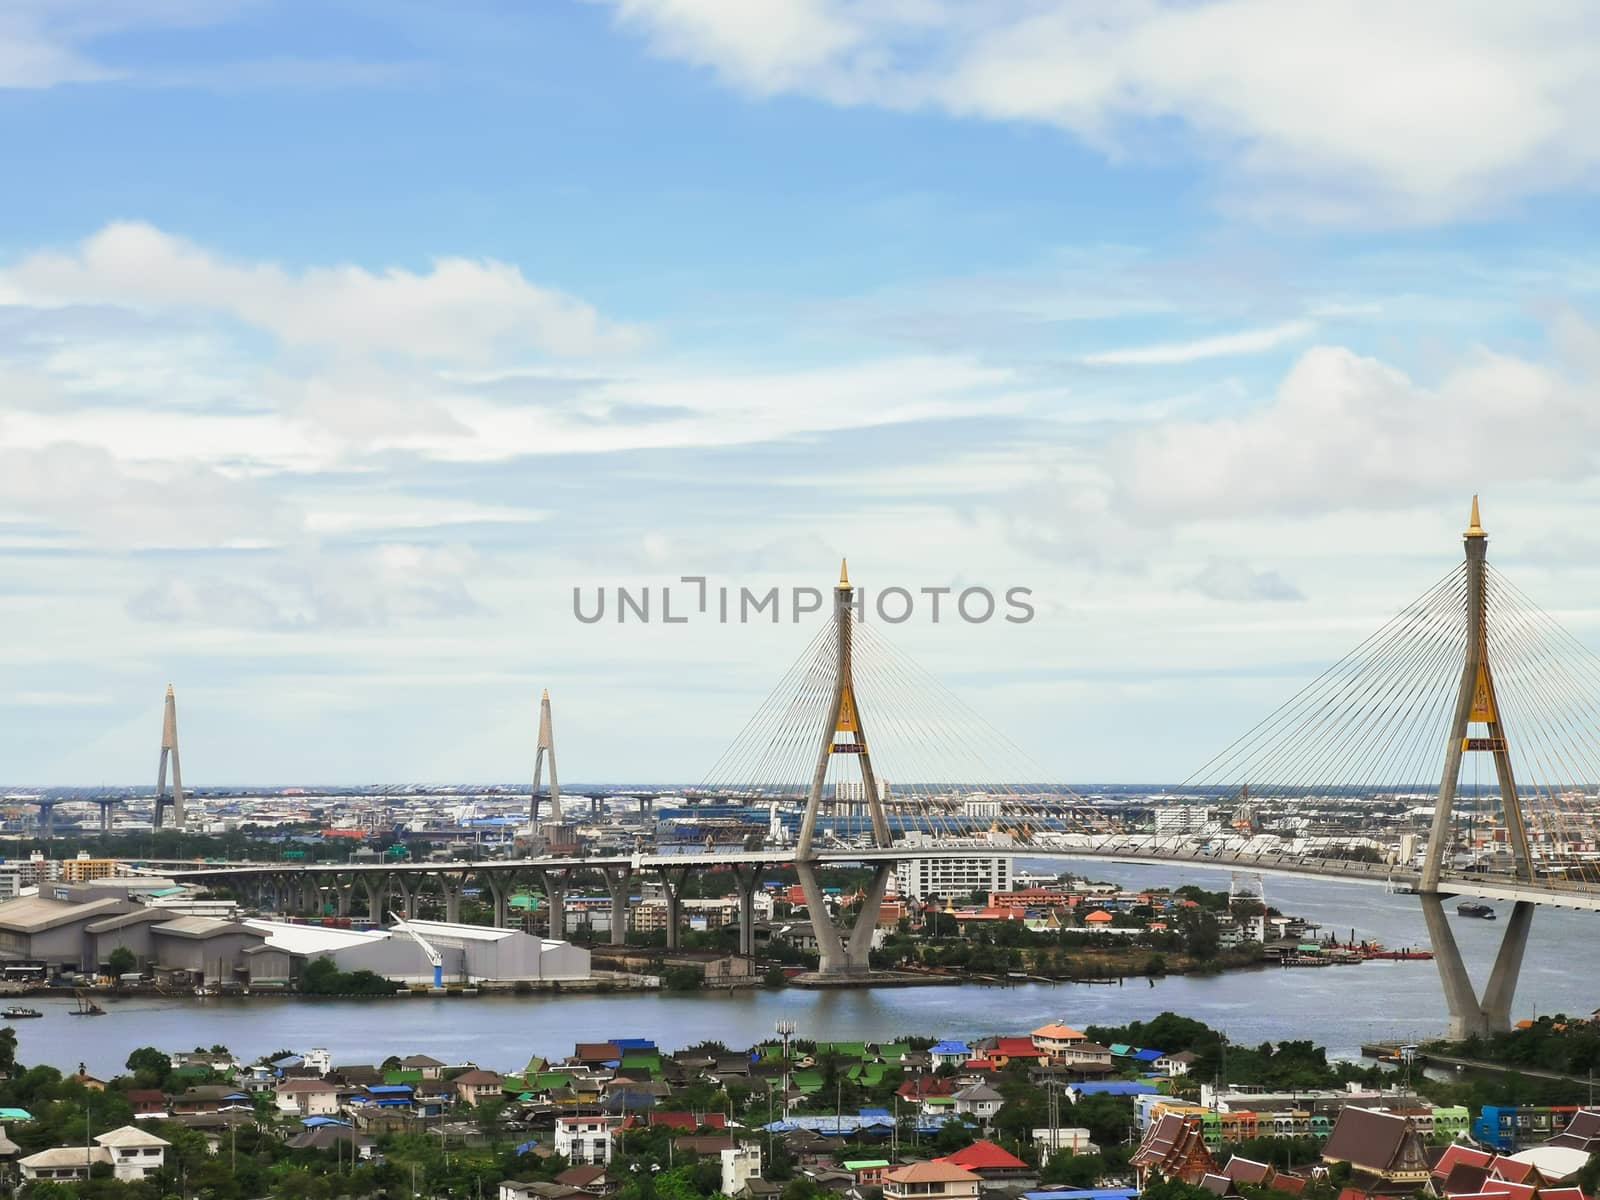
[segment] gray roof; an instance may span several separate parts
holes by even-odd
[[[112,914],[129,912],[131,901],[110,897],[81,904],[55,900],[40,896],[18,898],[0,904],[0,929],[23,933],[36,933],[81,920],[85,921]]]
[[[181,916],[154,926],[152,932],[167,935],[202,940],[227,934],[246,934],[264,940],[265,935],[259,931],[241,923],[203,916]]]
[[[89,923],[85,927],[87,932],[97,934],[114,931],[144,923],[165,921],[171,918],[170,910],[146,907],[125,913],[102,918]]]

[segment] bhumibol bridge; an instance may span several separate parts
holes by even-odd
[[[1474,498],[1463,559],[1417,599],[1161,800],[1239,813],[1262,807],[1309,810],[1332,795],[1377,800],[1417,797],[1433,811],[1425,827],[1380,854],[1358,834],[1289,842],[1248,832],[1154,834],[1132,830],[1070,790],[1023,783],[1042,776],[1019,751],[856,617],[856,592],[843,571],[824,626],[691,796],[792,809],[802,815],[792,844],[686,853],[560,854],[537,836],[563,821],[548,697],[541,706],[530,817],[537,849],[525,857],[474,862],[338,864],[235,863],[162,871],[176,879],[227,885],[280,909],[348,913],[357,894],[375,915],[392,905],[411,917],[424,890],[439,894],[448,919],[458,919],[463,890],[477,883],[492,897],[495,923],[507,924],[510,898],[519,883],[537,882],[549,900],[551,930],[563,930],[563,904],[576,878],[603,877],[611,898],[613,942],[625,939],[630,888],[640,874],[659,876],[668,901],[668,947],[678,944],[683,883],[691,871],[731,871],[739,900],[741,953],[754,950],[753,899],[762,869],[792,863],[804,893],[825,976],[866,973],[872,931],[897,861],[1013,854],[1030,858],[1188,864],[1198,868],[1313,877],[1414,893],[1423,910],[1456,1036],[1506,1029],[1535,909],[1541,904],[1600,911],[1600,661],[1486,562],[1487,539]],[[1470,980],[1443,905],[1460,894],[1512,904],[1500,950],[1481,994]],[[848,862],[872,872],[846,928],[830,910],[819,870]],[[550,785],[542,798],[539,779],[547,759]],[[538,823],[541,797],[550,823]]]

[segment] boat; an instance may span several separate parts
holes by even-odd
[[[12,1006],[0,1011],[0,1019],[9,1020],[40,1018],[44,1015],[42,1011],[30,1008]]]
[[[105,1010],[98,1005],[86,992],[80,990],[76,993],[77,1007],[69,1011],[71,1015],[105,1015]]]
[[[1496,919],[1496,912],[1491,906],[1477,902],[1468,901],[1458,904],[1456,913],[1460,916],[1492,920]]]

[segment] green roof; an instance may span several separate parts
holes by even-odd
[[[871,1160],[859,1160],[847,1161],[842,1164],[845,1170],[856,1171],[865,1169],[886,1168],[891,1165],[888,1160],[875,1159]]]
[[[533,1086],[539,1090],[550,1090],[571,1087],[572,1083],[572,1075],[560,1072],[539,1072],[533,1079]]]
[[[910,1050],[909,1046],[899,1043],[893,1043],[880,1046],[880,1056],[884,1059],[891,1062],[901,1060]]]
[[[821,1072],[813,1071],[797,1071],[792,1073],[791,1079],[792,1085],[796,1090],[807,1093],[819,1091],[823,1085],[823,1077]]]
[[[20,1121],[30,1121],[34,1119],[31,1113],[24,1109],[15,1107],[0,1108],[0,1120],[11,1122]]]
[[[866,1057],[866,1044],[862,1042],[833,1042],[829,1043],[819,1043],[817,1052],[818,1056],[833,1054],[843,1058],[860,1060]]]
[[[419,1070],[393,1070],[384,1073],[384,1081],[386,1085],[420,1084],[424,1081],[423,1072]]]

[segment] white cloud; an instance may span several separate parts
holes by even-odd
[[[96,542],[126,548],[246,547],[278,544],[299,537],[303,524],[297,511],[248,480],[236,479],[207,466],[179,463],[136,469],[118,461],[109,450],[78,444],[58,443],[20,450],[0,445],[0,518],[76,531]]]
[[[1097,352],[1081,356],[1079,361],[1087,365],[1113,366],[1176,365],[1217,358],[1236,357],[1262,353],[1308,336],[1316,327],[1312,321],[1296,320],[1265,328],[1186,341]]]
[[[1499,206],[1512,198],[1570,185],[1591,186],[1600,163],[1600,130],[1589,117],[1600,105],[1600,59],[1593,54],[1600,10],[1579,0],[1531,0],[1515,5],[1461,5],[1451,0],[1354,0],[1308,6],[1267,0],[1086,0],[1080,3],[968,4],[945,0],[769,0],[611,0],[622,28],[642,32],[656,52],[713,69],[732,86],[760,94],[799,93],[841,104],[940,110],[967,117],[1053,124],[1112,154],[1154,152],[1164,129],[1181,128],[1192,152],[1224,161],[1234,174],[1238,203],[1317,220],[1429,221]]]
[[[642,330],[607,321],[588,303],[529,282],[517,267],[493,260],[437,259],[426,274],[395,267],[376,273],[352,264],[293,272],[273,263],[238,263],[142,222],[124,221],[109,225],[68,252],[36,252],[0,274],[0,295],[9,294],[13,303],[122,305],[144,310],[168,308],[222,314],[274,335],[287,346],[336,349],[342,353],[387,353],[427,358],[472,359],[514,347],[532,346],[551,354],[581,356],[633,351],[645,340]]]
[[[1166,522],[1213,516],[1257,516],[1399,506],[1444,494],[1465,495],[1487,484],[1579,478],[1593,472],[1600,449],[1600,412],[1592,402],[1596,378],[1506,355],[1480,351],[1427,387],[1394,367],[1339,347],[1320,346],[1306,352],[1285,378],[1271,402],[1244,415],[1166,424],[1132,434],[1108,456],[1116,509],[1139,519]]]
[[[1275,570],[1258,570],[1240,558],[1228,556],[1212,557],[1190,581],[1190,587],[1210,598],[1234,603],[1303,601],[1306,597],[1296,586]]]

